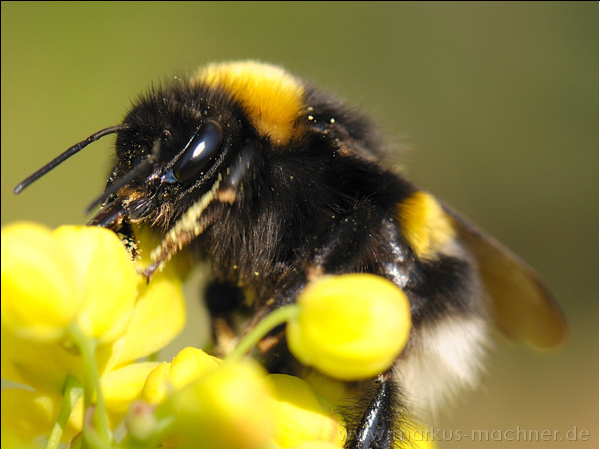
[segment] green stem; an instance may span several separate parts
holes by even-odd
[[[57,420],[49,437],[46,449],[57,449],[62,437],[69,418],[77,401],[81,398],[84,392],[83,386],[78,379],[71,375],[69,375],[65,382],[63,394],[63,399]]]
[[[97,341],[84,334],[78,326],[75,324],[69,328],[69,332],[80,352],[83,358],[85,391],[84,400],[84,410],[87,411],[91,406],[95,406],[92,415],[93,432],[95,442],[91,444],[96,447],[101,442],[101,446],[109,447],[112,440],[104,398],[101,390],[99,374],[95,356],[97,347]],[[84,424],[84,436],[86,430]]]
[[[236,347],[225,359],[227,361],[238,361],[255,345],[274,328],[279,325],[287,322],[297,316],[299,309],[298,304],[291,304],[283,307],[272,312],[264,318],[240,341]]]

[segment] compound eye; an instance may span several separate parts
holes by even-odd
[[[223,129],[219,123],[211,120],[206,122],[197,132],[173,167],[173,173],[178,180],[182,182],[190,182],[202,174],[204,169],[215,161],[221,149],[224,137]]]

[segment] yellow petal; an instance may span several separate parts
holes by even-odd
[[[2,322],[19,334],[27,337],[45,341],[59,339],[64,335],[67,326],[73,321],[83,304],[83,299],[76,294],[77,287],[73,279],[72,273],[75,268],[72,260],[66,256],[59,244],[53,237],[49,229],[33,223],[19,222],[2,229],[1,266]]]
[[[168,392],[170,364],[165,362],[164,362],[157,366],[148,374],[141,393],[141,399],[150,404],[158,404],[162,402],[166,399]]]
[[[52,397],[28,390],[12,388],[2,390],[1,401],[1,413],[2,427],[9,428],[24,439],[29,440],[42,435],[49,435],[60,406],[60,400],[58,396]]]
[[[300,309],[296,319],[289,322],[286,329],[290,351],[305,365],[313,366],[324,373],[338,379],[347,380],[358,380],[372,377],[388,369],[407,343],[411,327],[410,306],[405,294],[392,282],[378,276],[367,274],[350,274],[346,275],[323,277],[307,286],[298,298]]]
[[[142,362],[128,365],[110,372],[102,377],[101,384],[107,408],[111,414],[122,417],[124,416],[130,403],[140,398],[141,392],[147,377],[150,372],[160,364],[157,362]]]
[[[323,398],[318,398],[308,384],[300,378],[278,374],[268,375],[273,387],[273,405],[276,415],[276,434],[273,441],[281,448],[290,448],[308,440],[319,440],[333,443],[338,447],[342,447],[345,440],[345,429],[340,423],[343,418],[333,412],[333,406],[325,402]]]
[[[114,364],[122,364],[151,354],[161,349],[173,340],[181,331],[185,325],[186,315],[185,301],[180,281],[161,273],[152,278],[149,284],[140,286],[139,297],[134,310],[133,316],[123,337],[123,345]]]
[[[23,338],[12,333],[12,329],[2,326],[1,333],[1,343],[2,377],[34,388],[39,392],[58,396],[62,391],[64,383],[68,374],[72,374],[80,378],[82,373],[80,356],[68,351],[60,343],[48,343],[44,344],[28,338]]]
[[[75,261],[76,269],[74,274],[79,284],[80,293],[84,300],[84,306],[78,316],[78,322],[85,334],[98,339],[100,343],[110,342],[119,337],[127,329],[133,310],[137,294],[137,285],[141,278],[137,273],[128,253],[120,240],[113,232],[103,228],[82,226],[64,226],[55,230],[53,234],[63,247],[65,252]]]
[[[37,444],[31,441],[30,442],[28,438],[24,438],[17,433],[3,426],[1,432],[1,438],[0,447],[4,448],[17,449],[41,449],[44,447],[40,444]]]

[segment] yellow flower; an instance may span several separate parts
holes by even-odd
[[[180,281],[169,273],[160,273],[148,284],[139,276],[120,240],[110,231],[100,228],[76,226],[65,226],[53,231],[37,224],[17,223],[2,229],[2,312],[1,343],[2,377],[29,387],[33,391],[17,388],[2,390],[2,424],[29,438],[48,433],[61,405],[64,385],[68,376],[73,376],[83,383],[85,368],[82,357],[71,339],[74,328],[97,346],[94,356],[111,426],[116,426],[123,416],[130,402],[139,396],[147,375],[158,363],[135,361],[159,350],[178,334],[185,322],[185,310]],[[70,417],[63,439],[69,439],[82,428],[83,408],[80,400]]]
[[[216,369],[211,369],[199,378],[182,389],[171,394],[166,401],[159,405],[156,413],[159,419],[173,419],[168,437],[170,441],[186,447],[193,447],[217,449],[257,449],[263,447],[274,433],[274,413],[271,406],[269,386],[265,379],[266,373],[256,362],[248,360],[242,362],[224,363]],[[170,443],[163,441],[166,446]]]
[[[167,447],[177,447],[198,439],[202,447],[211,447],[201,435],[208,428],[221,430],[228,426],[239,426],[236,420],[245,398],[253,398],[247,402],[260,411],[259,404],[270,407],[272,413],[263,410],[264,416],[259,413],[253,419],[253,430],[250,437],[240,433],[239,438],[250,438],[257,433],[263,436],[271,432],[274,417],[275,433],[272,440],[279,448],[288,448],[308,440],[331,441],[341,448],[346,437],[341,416],[334,412],[332,404],[315,394],[311,387],[304,380],[292,376],[277,374],[266,375],[261,368],[249,370],[258,372],[263,381],[253,380],[246,372],[248,363],[253,367],[255,363],[223,361],[207,354],[199,349],[189,347],[184,349],[169,363],[162,363],[149,374],[140,397],[150,404],[172,404],[160,406],[160,414],[164,419],[170,412],[176,420],[193,421],[193,425],[172,431],[162,442]],[[147,420],[143,412],[132,416],[131,428],[144,427],[145,420],[138,425],[136,419]],[[201,389],[211,389],[214,399],[204,393]],[[242,385],[238,386],[232,376],[237,375]],[[237,395],[236,390],[243,388],[246,392],[242,395]],[[240,431],[246,433],[249,429],[245,424]],[[187,411],[181,409],[182,400]],[[198,399],[198,395],[206,396],[203,400]],[[252,387],[259,389],[251,394]],[[201,415],[197,410],[197,406],[203,411]],[[230,429],[225,433],[237,432]],[[195,387],[185,388],[195,383]],[[231,387],[232,392],[224,392]],[[265,382],[269,388],[265,391]]]
[[[407,343],[411,327],[410,306],[405,294],[393,283],[381,277],[369,274],[349,274],[345,275],[323,277],[308,285],[298,297],[299,309],[295,319],[291,319],[287,326],[288,345],[293,355],[305,365],[314,367],[325,374],[338,379],[350,381],[370,378],[388,369]]]

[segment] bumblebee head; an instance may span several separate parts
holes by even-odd
[[[100,131],[72,147],[17,186],[16,193],[89,144],[108,134],[117,133],[115,163],[103,193],[90,204],[88,211],[100,203],[101,208],[88,224],[105,227],[120,232],[131,223],[152,226],[167,234],[162,246],[181,248],[205,231],[207,226],[221,219],[225,210],[264,186],[260,178],[264,166],[270,164],[272,174],[277,171],[274,160],[283,155],[291,154],[310,162],[311,170],[319,164],[317,160],[358,152],[363,157],[378,146],[364,140],[373,133],[364,132],[367,121],[353,113],[347,113],[342,103],[323,94],[279,67],[252,61],[212,64],[201,69],[189,79],[176,78],[170,82],[154,88],[134,102],[121,124]],[[277,184],[287,190],[290,179]],[[310,179],[312,172],[303,178]],[[164,248],[163,253],[173,252]]]
[[[114,228],[125,219],[134,222],[147,222],[166,226],[185,210],[190,198],[201,196],[223,181],[222,189],[229,191],[241,183],[244,176],[242,162],[251,170],[263,151],[282,148],[290,144],[300,133],[299,119],[304,113],[303,84],[279,67],[251,61],[244,62],[213,64],[201,69],[189,80],[177,78],[167,85],[155,88],[135,101],[121,124],[101,130],[69,149],[15,187],[17,193],[91,143],[106,135],[116,133],[116,159],[104,192],[89,205],[88,211],[98,204],[102,204],[101,210],[92,220],[92,224]]]
[[[154,89],[136,101],[117,132],[116,161],[104,193],[99,199],[103,207],[90,223],[111,228],[118,226],[124,220],[146,223],[168,229],[199,198],[206,198],[207,204],[215,200],[234,202],[240,186],[259,166],[267,151],[277,151],[288,146],[301,135],[302,126],[298,123],[304,112],[303,85],[285,71],[275,66],[253,62],[208,65],[189,80],[177,79],[168,86]]]

